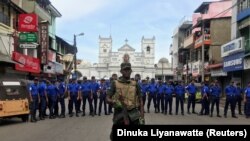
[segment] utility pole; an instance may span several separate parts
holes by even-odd
[[[202,82],[204,82],[204,62],[205,52],[204,41],[205,35],[204,28],[205,24],[204,26],[204,20],[202,19],[201,18],[202,22],[201,20],[202,26],[202,51],[201,49],[202,57],[201,71],[202,75]]]
[[[74,45],[73,45],[75,49],[74,54],[74,75],[76,75],[77,65],[77,58],[76,54],[77,56],[77,51],[76,38],[78,36],[83,36],[84,34],[85,33],[81,33],[77,35],[74,34]],[[76,77],[77,79],[77,76]]]
[[[163,73],[163,61],[161,62],[162,66],[162,81],[165,81]]]
[[[77,51],[76,40],[76,36],[74,33],[74,50],[75,48],[74,53],[74,75],[76,75],[77,64],[77,58],[76,54],[77,56]],[[76,77],[77,77],[78,76],[76,76]]]

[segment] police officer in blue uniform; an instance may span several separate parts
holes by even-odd
[[[178,115],[178,114],[179,104],[181,108],[181,114],[184,115],[184,104],[185,92],[185,88],[183,82],[180,81],[176,87],[175,86],[176,101],[176,113],[174,114]]]
[[[90,83],[87,81],[87,77],[85,75],[83,78],[83,81],[80,87],[79,88],[81,98],[82,102],[82,112],[83,110],[82,116],[85,116],[86,102],[88,99],[89,107],[90,115],[94,116],[93,106],[92,101],[93,96],[92,96]]]
[[[165,116],[167,114],[168,106],[169,104],[169,114],[172,115],[172,103],[173,99],[172,97],[174,92],[174,88],[170,81],[169,80],[166,86],[165,85],[164,94],[165,94],[164,97],[165,100],[164,103],[165,104],[164,109],[165,113],[164,111]]]
[[[234,118],[238,118],[237,117],[235,114],[236,98],[236,87],[234,85],[234,81],[231,81],[231,84],[226,87],[225,89],[226,97],[226,101],[224,109],[224,115],[225,119],[227,117],[227,113],[229,104],[230,104],[232,117]]]
[[[163,84],[161,79],[158,80],[157,91],[157,112],[160,112],[160,106],[161,108],[162,113],[164,113],[164,94],[165,88],[166,88],[164,84]]]
[[[187,113],[190,114],[190,107],[192,103],[192,113],[196,114],[195,109],[195,105],[196,95],[197,89],[195,85],[194,84],[194,80],[192,80],[192,81],[186,88],[188,95],[188,100],[187,109]]]
[[[90,82],[91,87],[91,91],[93,96],[94,106],[94,114],[97,115],[96,111],[97,109],[97,103],[98,97],[97,92],[99,91],[99,87],[100,87],[98,83],[96,81],[95,76],[92,76],[91,79],[91,84]]]
[[[107,107],[106,98],[107,88],[105,83],[105,79],[101,79],[101,81],[99,91],[100,94],[99,99],[99,110],[98,114],[100,117],[102,110],[102,106],[104,103],[104,109],[105,115],[108,115],[107,111]]]
[[[37,121],[36,116],[36,111],[38,107],[39,102],[40,103],[39,88],[38,82],[38,78],[34,78],[34,83],[30,85],[29,89],[29,93],[31,105],[31,122],[35,122]]]
[[[44,120],[45,118],[46,109],[48,101],[48,99],[46,91],[46,86],[47,88],[46,84],[46,80],[44,79],[40,79],[39,86],[40,103],[39,106],[39,116],[40,120]]]
[[[241,108],[243,97],[242,96],[244,91],[240,86],[240,84],[239,81],[236,85],[236,105],[238,105],[239,116],[240,115],[242,115]]]
[[[209,93],[210,91],[207,83],[202,82],[201,85],[202,85],[201,88],[201,110],[199,114],[200,115],[209,115],[209,107],[208,109],[209,105]]]
[[[216,105],[217,117],[221,117],[220,114],[219,106],[221,93],[222,91],[220,86],[219,85],[217,80],[215,80],[214,85],[213,83],[210,89],[211,105],[211,110],[210,117],[213,117],[214,105]]]
[[[157,88],[155,83],[155,79],[153,78],[152,77],[151,82],[148,86],[148,99],[147,110],[148,114],[150,112],[149,108],[150,109],[151,101],[153,98],[154,109],[155,107],[155,114],[157,112],[156,109],[157,111],[156,107],[157,103],[156,102],[156,96]]]
[[[60,78],[59,80],[60,82],[59,83],[58,90],[59,88],[58,101],[60,103],[61,111],[60,118],[65,118],[65,97],[66,89],[66,85],[62,78]]]
[[[250,117],[250,83],[249,81],[247,88],[245,89],[244,102],[246,106],[244,107],[246,107],[245,111],[245,115],[247,119],[248,118]]]
[[[55,113],[56,111],[55,110],[57,102],[58,93],[59,91],[55,84],[55,80],[50,81],[52,82],[48,81],[47,92],[49,104],[49,112],[50,110],[49,118],[52,119],[56,118],[56,113]]]
[[[72,117],[73,115],[73,105],[75,105],[76,118],[77,117],[79,117],[77,109],[77,101],[80,97],[79,94],[78,90],[79,92],[79,84],[77,84],[76,79],[77,78],[72,78],[72,83],[69,84],[67,90],[68,88],[68,92],[69,106],[69,116]]]

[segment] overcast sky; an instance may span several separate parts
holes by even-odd
[[[102,37],[109,37],[111,34],[113,41],[113,51],[117,51],[117,49],[124,45],[126,37],[128,40],[128,44],[132,46],[137,52],[141,52],[141,39],[143,35],[146,38],[151,38],[155,35],[156,41],[155,63],[159,61],[160,58],[165,57],[170,59],[169,52],[169,47],[172,42],[172,35],[174,30],[185,15],[191,17],[195,9],[205,1],[214,1],[212,0],[72,0],[68,1],[64,0],[51,0],[52,3],[63,16],[57,19],[56,30],[57,35],[61,37],[71,44],[73,44],[73,35],[83,32],[86,35],[77,37],[77,42],[78,52],[77,57],[91,62],[92,63],[98,63],[99,43],[99,35]]]

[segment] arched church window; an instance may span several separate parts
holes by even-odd
[[[146,50],[148,54],[149,52],[150,54],[150,46],[147,46]]]
[[[103,52],[106,53],[107,51],[107,49],[103,49]]]

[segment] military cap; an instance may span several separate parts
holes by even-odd
[[[33,79],[36,81],[38,81],[38,78],[36,77]]]
[[[131,70],[131,64],[129,63],[122,63],[121,65],[121,69],[123,69],[130,68]]]

